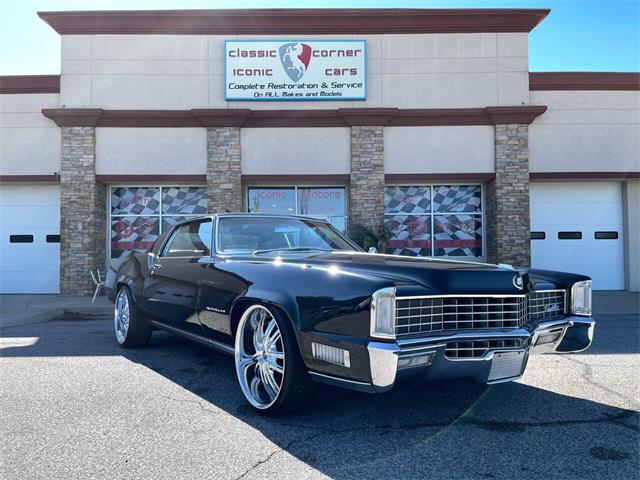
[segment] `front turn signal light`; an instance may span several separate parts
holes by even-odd
[[[571,313],[575,315],[584,316],[591,316],[592,312],[592,280],[587,280],[574,283],[571,289]]]
[[[372,295],[371,306],[370,333],[371,337],[385,339],[395,339],[395,288],[391,287],[378,290]]]

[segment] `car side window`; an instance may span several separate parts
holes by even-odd
[[[193,222],[182,225],[174,231],[164,247],[160,257],[193,257],[208,256],[211,254],[212,224],[211,218]]]

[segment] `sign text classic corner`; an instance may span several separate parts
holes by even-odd
[[[342,100],[366,100],[366,42],[362,40],[230,40],[225,42],[225,100],[277,101]]]

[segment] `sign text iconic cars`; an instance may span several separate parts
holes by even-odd
[[[302,40],[286,40],[282,41],[225,41],[225,99],[230,100],[270,100],[274,101],[291,100],[307,101],[312,100],[364,100],[366,96],[366,42],[361,40],[332,40],[328,41]]]

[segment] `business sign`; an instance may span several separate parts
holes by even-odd
[[[322,41],[302,40],[284,40],[282,41],[225,41],[225,100],[281,101],[286,100],[302,101],[315,100],[364,100],[366,96],[366,41],[350,40],[326,40]]]

